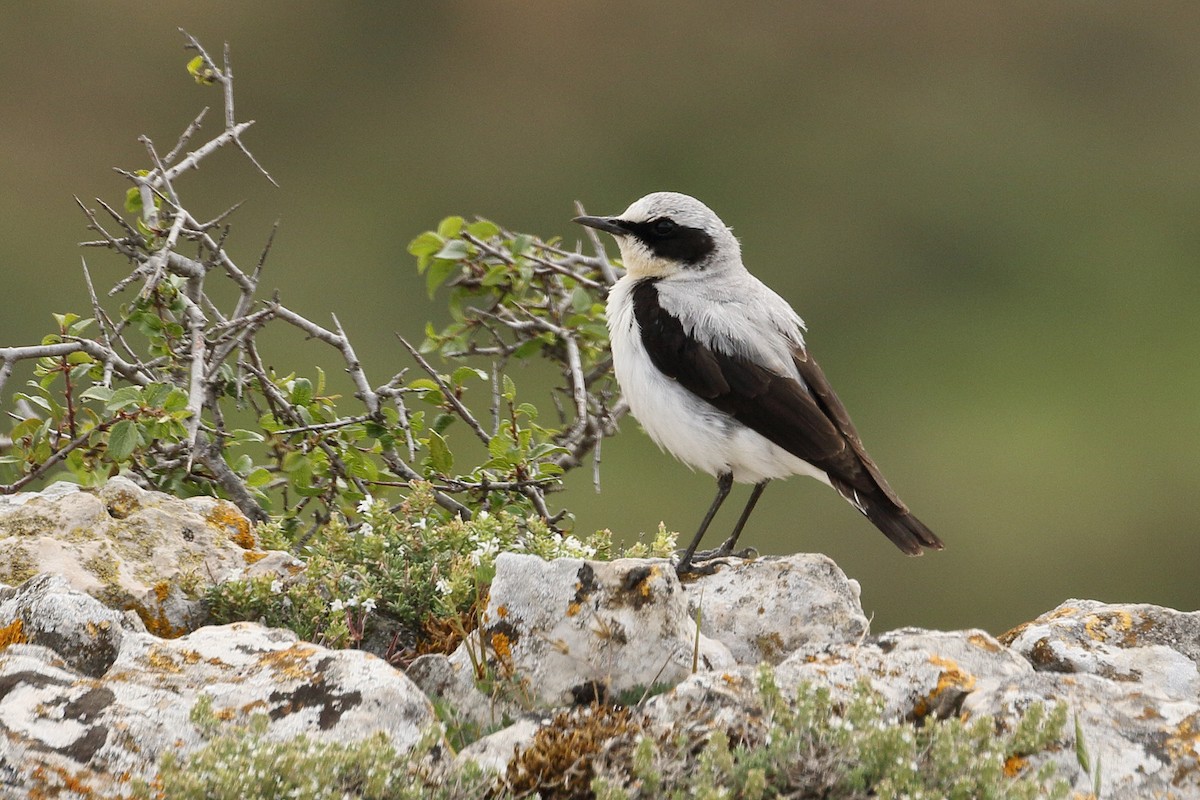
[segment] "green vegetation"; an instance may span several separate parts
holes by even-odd
[[[475,613],[493,577],[495,557],[502,552],[526,553],[542,557],[608,558],[612,553],[607,532],[598,532],[586,543],[568,534],[554,532],[537,516],[521,518],[506,510],[491,513],[481,510],[469,521],[439,513],[429,485],[417,486],[394,513],[378,501],[361,501],[352,530],[345,519],[335,518],[303,550],[307,568],[291,578],[264,577],[226,582],[212,587],[207,598],[215,623],[259,619],[267,625],[290,628],[304,638],[331,647],[357,647],[370,638],[391,642],[387,658],[404,661],[424,650],[450,651],[475,625]],[[279,525],[259,530],[264,546],[279,547],[287,544]],[[654,555],[667,556],[673,547],[673,537],[663,537],[655,545]],[[621,556],[650,554],[648,545],[639,544],[616,553]]]
[[[826,689],[804,684],[792,699],[780,693],[769,670],[762,670],[756,695],[763,714],[752,727],[738,731],[715,730],[701,719],[681,721],[667,731],[651,730],[638,708],[593,706],[560,712],[510,764],[505,776],[485,775],[472,765],[451,764],[440,746],[441,730],[432,730],[412,752],[400,753],[382,734],[356,743],[324,743],[301,736],[285,743],[265,739],[265,717],[240,725],[218,722],[206,700],[198,702],[192,718],[210,740],[188,758],[165,757],[155,786],[141,786],[138,797],[220,800],[291,797],[319,800],[338,798],[491,798],[495,800],[540,796],[543,800],[726,799],[753,800],[783,796],[851,800],[900,797],[922,800],[1067,798],[1068,785],[1055,779],[1052,763],[1033,771],[1025,765],[1030,757],[1058,747],[1066,719],[1066,707],[1031,706],[1011,728],[1003,731],[992,718],[933,720],[918,725],[886,717],[882,699],[864,684],[837,700]]]
[[[795,699],[782,697],[768,668],[761,669],[757,694],[764,713],[761,725],[734,735],[718,730],[702,741],[684,733],[657,739],[642,736],[625,759],[599,766],[589,788],[599,800],[632,800],[636,798],[723,798],[818,797],[833,800],[904,797],[916,800],[946,800],[952,798],[1066,798],[1070,789],[1064,781],[1054,781],[1052,763],[1032,773],[1025,766],[1027,757],[1057,747],[1066,721],[1066,707],[1031,706],[1010,730],[1003,731],[992,718],[932,720],[917,725],[885,716],[883,699],[865,685],[858,685],[848,698],[835,698],[827,688],[802,684]]]
[[[355,742],[343,743],[312,740],[303,735],[285,742],[266,739],[267,718],[260,714],[244,725],[232,725],[216,719],[208,697],[200,697],[192,711],[192,721],[210,737],[208,743],[185,759],[169,753],[161,762],[159,775],[152,784],[136,784],[134,797],[144,800],[167,798],[174,800],[341,800],[348,797],[363,800],[464,800],[486,796],[492,781],[475,768],[459,769],[450,780],[437,780],[436,773],[441,755],[439,731],[432,730],[412,751],[400,754],[384,733]]]

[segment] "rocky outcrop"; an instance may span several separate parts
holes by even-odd
[[[1200,613],[1183,613],[1152,606],[1126,606],[1074,600],[998,639],[981,630],[943,632],[906,628],[868,637],[856,586],[824,557],[797,556],[732,563],[719,572],[676,587],[668,570],[640,610],[646,618],[622,621],[622,631],[656,627],[680,591],[703,609],[712,637],[739,656],[734,664],[700,666],[671,689],[644,702],[643,724],[665,736],[678,729],[743,730],[761,715],[756,663],[778,661],[773,680],[785,696],[804,686],[822,687],[843,698],[864,682],[883,698],[887,714],[900,721],[987,714],[1007,726],[1034,703],[1068,705],[1069,722],[1055,748],[1012,763],[1012,769],[1034,772],[1049,759],[1082,798],[1098,787],[1103,798],[1200,798],[1200,699],[1197,695],[1196,666],[1200,640]],[[633,645],[606,635],[606,609],[620,605],[622,587],[635,586],[639,561],[589,566],[613,590],[592,595],[593,625],[575,630],[576,636],[602,638],[609,660],[588,661],[581,670],[567,657],[553,662],[576,678],[596,675],[603,665],[627,663],[610,652],[631,645],[641,652],[656,652],[645,639]],[[574,607],[546,602],[545,591],[516,594],[494,593],[485,634],[502,630],[492,615],[499,604],[522,622],[514,629],[552,648],[563,646],[561,618]],[[502,771],[504,756],[527,748],[550,717],[538,713],[475,743],[459,756]],[[507,557],[498,563],[499,587],[536,586],[547,567]],[[481,707],[477,681],[450,681],[458,653],[446,660],[442,690],[464,707]],[[605,686],[622,687],[636,682],[615,667],[604,674]],[[778,640],[756,623],[761,617],[773,618],[786,657],[778,659]],[[539,678],[554,686],[569,686],[573,677],[541,673]],[[586,651],[587,644],[572,639],[569,650]],[[529,571],[525,578],[499,576],[510,571]],[[561,566],[566,575],[582,565]],[[718,626],[712,619],[738,620]]]
[[[195,715],[201,703],[224,725],[265,719],[265,736],[283,741],[302,734],[324,741],[355,741],[382,732],[402,754],[436,723],[429,699],[438,701],[449,719],[493,731],[457,755],[502,775],[565,717],[562,708],[598,699],[637,707],[604,731],[636,730],[666,742],[683,730],[695,742],[718,730],[764,732],[761,686],[764,664],[782,697],[817,688],[840,703],[867,684],[880,699],[886,718],[924,726],[937,719],[991,717],[1004,730],[1035,704],[1066,704],[1069,721],[1051,747],[1005,762],[1004,770],[1032,774],[1049,761],[1080,797],[1200,799],[1200,612],[1074,600],[999,637],[977,630],[945,632],[908,628],[871,635],[859,602],[859,586],[823,555],[729,561],[711,573],[681,582],[665,559],[628,559],[606,562],[501,554],[480,627],[450,655],[424,655],[403,672],[363,652],[327,650],[284,631],[249,623],[203,628],[202,587],[239,573],[289,576],[303,567],[286,553],[257,550],[249,527],[233,507],[211,499],[175,500],[115,478],[95,493],[57,485],[43,494],[0,498],[0,581],[0,662],[0,797],[122,797],[134,778],[150,779],[164,753],[187,755],[203,745],[206,734]]]
[[[178,498],[142,489],[126,477],[113,477],[97,490],[84,490],[72,484],[56,483],[43,492],[0,496],[0,582],[14,585],[42,572],[63,576],[70,585],[95,597],[111,608],[136,611],[151,632],[167,638],[184,634],[206,621],[201,597],[207,588],[269,555],[258,547],[249,521],[233,504],[210,497]]]
[[[206,627],[179,638],[165,639],[143,631],[138,623],[68,586],[61,577],[44,575],[0,592],[0,629],[8,632],[0,647],[0,795],[7,797],[123,797],[134,779],[152,779],[160,758],[169,752],[184,756],[207,741],[201,722],[193,714],[202,698],[214,718],[229,724],[246,723],[252,716],[264,721],[267,739],[289,740],[302,733],[317,741],[346,742],[385,732],[398,750],[410,749],[435,720],[429,701],[403,674],[376,657],[355,650],[333,651],[299,640],[291,632],[248,623]]]

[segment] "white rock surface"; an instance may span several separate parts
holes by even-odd
[[[232,725],[262,714],[268,719],[266,737],[284,741],[302,733],[319,740],[346,742],[384,731],[400,751],[412,747],[435,719],[430,703],[409,679],[382,660],[358,651],[333,651],[299,640],[290,632],[244,623],[208,628],[171,640],[127,629],[111,618],[108,632],[97,636],[118,648],[109,668],[98,676],[85,675],[67,663],[72,654],[60,654],[42,645],[16,642],[0,651],[0,779],[7,781],[13,797],[57,796],[68,781],[101,797],[122,797],[130,776],[151,779],[157,760],[167,752],[185,754],[204,743],[204,735],[189,717],[201,694],[210,699],[215,717]],[[74,607],[94,611],[91,598],[69,592],[42,593],[42,608],[57,619]],[[84,618],[70,636],[88,628]],[[43,582],[61,588],[56,580]],[[120,637],[106,637],[119,629]]]
[[[726,645],[739,664],[778,663],[799,647],[810,642],[823,643],[857,642],[867,635],[868,621],[861,607],[859,585],[844,574],[830,558],[819,554],[797,554],[791,556],[732,561],[712,574],[698,577],[685,583],[689,612],[695,617],[698,609],[701,633]]]
[[[1065,702],[1068,707],[1068,721],[1061,746],[1050,753],[1041,753],[1030,759],[1032,769],[1050,759],[1056,764],[1058,776],[1071,781],[1077,797],[1090,797],[1098,772],[1101,799],[1108,800],[1144,800],[1151,797],[1166,800],[1193,800],[1200,797],[1200,762],[1196,753],[1200,743],[1200,707],[1195,698],[1186,701],[1168,698],[1152,690],[1143,692],[1137,685],[1086,674],[1033,673],[1009,679],[989,680],[967,696],[962,709],[966,715],[988,714],[1008,721],[1037,701],[1049,706]],[[1083,771],[1077,756],[1076,723],[1079,728],[1092,772]]]
[[[136,615],[112,610],[89,595],[71,589],[62,576],[47,573],[35,577],[16,588],[0,589],[0,630],[9,631],[5,641],[42,645],[56,652],[72,668],[90,677],[99,677],[105,673],[116,658],[124,636],[130,632],[145,632],[144,626]]]
[[[658,684],[673,685],[694,671],[732,667],[734,662],[726,646],[699,633],[688,610],[687,599],[669,561],[628,559],[605,562],[563,559],[547,562],[533,556],[501,553],[496,562],[496,571],[482,625],[490,665],[498,676],[516,676],[527,701],[534,707],[563,705]],[[466,644],[449,659],[460,672],[471,666]]]
[[[1012,649],[1026,657],[1039,671],[1092,674],[1159,692],[1168,697],[1184,700],[1196,700],[1200,695],[1200,612],[1183,612],[1147,604],[1107,604],[1086,600],[1068,600],[1053,610],[1007,633],[1004,639]]]
[[[257,549],[249,521],[232,503],[204,496],[181,500],[165,494],[143,490],[127,478],[113,477],[97,490],[82,490],[73,484],[57,483],[42,492],[0,496],[0,581],[16,585],[38,573],[49,572],[63,576],[71,586],[91,594],[111,608],[135,610],[151,632],[165,637],[178,636],[202,624],[205,616],[201,599],[204,589],[268,555]]]

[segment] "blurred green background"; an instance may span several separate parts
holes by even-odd
[[[214,52],[231,42],[240,118],[258,119],[245,141],[283,186],[274,190],[233,151],[221,153],[180,185],[194,212],[214,215],[241,198],[230,249],[252,264],[275,218],[283,222],[264,280],[292,306],[320,322],[337,312],[377,384],[408,363],[391,332],[417,336],[436,311],[403,248],[448,213],[483,215],[520,230],[577,239],[572,200],[597,213],[614,213],[645,192],[666,188],[696,194],[736,228],[749,266],[795,305],[810,325],[809,342],[893,486],[948,545],[945,552],[907,560],[828,488],[801,478],[769,488],[745,538],[765,553],[820,550],[860,581],[876,631],[904,625],[1005,629],[1072,597],[1200,607],[1200,406],[1200,5],[1076,3],[569,3],[534,1],[338,4],[264,2],[3,4],[0,22],[0,345],[34,343],[51,328],[50,312],[88,309],[76,242],[90,237],[71,195],[120,203],[127,185],[108,168],[147,166],[141,133],[165,151],[203,104],[215,106],[206,133],[216,131],[220,94],[190,81],[178,26],[184,26]],[[671,461],[630,422],[604,447],[603,492],[596,496],[583,469],[554,500],[575,510],[580,532],[609,526],[621,539],[666,524],[690,534],[711,498],[713,482]],[[103,289],[126,273],[119,259],[92,250],[88,262]],[[307,370],[324,352],[298,344],[277,366]],[[714,541],[730,526],[748,489],[742,487],[714,528]]]

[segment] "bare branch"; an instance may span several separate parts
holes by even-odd
[[[209,110],[206,106],[188,126],[181,135],[175,146],[163,159],[164,163],[171,164],[201,126],[204,118]]]
[[[438,387],[446,401],[452,406],[459,417],[463,419],[483,443],[488,444],[491,438],[472,414],[445,383],[440,375],[417,350],[401,335],[397,333],[397,337],[422,369],[427,373]]]

